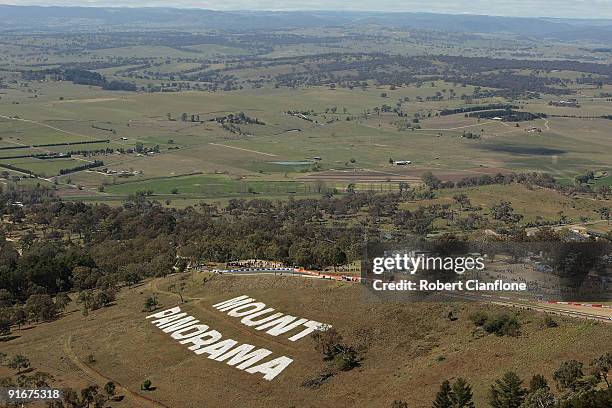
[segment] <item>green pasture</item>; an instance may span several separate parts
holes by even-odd
[[[147,147],[160,146],[161,153],[153,156],[117,155],[94,157],[86,160],[101,159],[112,170],[141,171],[142,182],[120,185],[115,176],[93,175],[85,172],[72,175],[70,179],[89,187],[115,183],[116,194],[124,194],[149,189],[169,194],[175,176],[201,172],[207,174],[224,173],[231,182],[223,182],[215,188],[212,180],[188,181],[177,187],[181,194],[219,195],[241,191],[242,185],[250,183],[256,192],[266,193],[265,185],[277,182],[284,188],[290,182],[314,170],[361,169],[399,173],[412,172],[418,175],[427,170],[464,170],[490,168],[512,171],[547,171],[562,179],[572,180],[575,175],[591,169],[612,168],[612,144],[608,135],[612,121],[554,117],[515,125],[467,118],[462,114],[437,118],[434,114],[441,109],[466,105],[461,99],[424,102],[416,102],[416,96],[427,97],[439,92],[447,96],[452,88],[459,95],[473,92],[473,88],[437,81],[432,85],[391,88],[370,86],[366,90],[319,87],[300,89],[264,88],[225,92],[138,93],[106,92],[96,88],[59,83],[39,83],[40,97],[17,105],[0,99],[0,115],[23,120],[0,120],[0,145],[35,144],[111,139],[111,143],[43,148],[37,151],[65,152],[71,150],[130,147],[140,143]],[[266,125],[239,125],[243,135],[230,133],[211,119],[239,111],[263,121]],[[49,176],[67,166],[65,162],[22,160],[24,164]],[[399,100],[407,118],[400,118],[392,114],[374,115],[372,110],[385,104],[394,107]],[[547,100],[518,102],[527,111],[552,113]],[[426,117],[420,120],[421,130],[399,130],[401,124],[411,120],[416,112]],[[596,112],[612,114],[612,105],[596,99],[588,108]],[[286,114],[287,110],[314,111],[311,122]],[[311,165],[280,165],[273,163],[310,161],[320,156],[316,169]],[[389,165],[389,159],[412,161],[412,165],[402,169]],[[462,137],[465,130],[483,135],[480,140],[469,140]],[[200,116],[201,123],[180,120],[183,113]],[[542,133],[526,133],[528,126],[540,128]],[[494,103],[501,100],[493,98],[477,104]],[[324,112],[334,107],[337,113]],[[371,111],[367,118],[362,117],[365,111]]]
[[[105,186],[104,192],[117,195],[127,195],[139,192],[151,192],[156,195],[171,195],[176,188],[176,194],[204,196],[247,195],[265,194],[265,195],[314,193],[314,190],[308,191],[311,187],[299,182],[291,181],[258,181],[234,180],[222,175],[194,175],[192,176],[176,177],[161,179],[155,179],[139,181],[131,180],[118,184]]]

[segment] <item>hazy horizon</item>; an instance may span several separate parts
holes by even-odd
[[[130,8],[149,7],[192,8],[225,11],[360,11],[383,12],[424,12],[446,14],[465,14],[516,17],[586,18],[591,19],[612,19],[612,0],[557,0],[553,1],[533,0],[484,0],[462,1],[441,0],[435,3],[420,1],[381,0],[374,2],[370,0],[355,0],[350,2],[339,0],[307,0],[299,1],[264,0],[258,1],[238,0],[212,1],[190,0],[151,0],[147,1],[135,0],[60,0],[4,1],[0,0],[0,5],[29,6],[121,7]]]

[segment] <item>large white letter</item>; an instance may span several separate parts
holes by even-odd
[[[254,345],[243,344],[214,359],[217,361],[223,361],[230,357],[233,357],[226,364],[234,366],[238,364],[237,368],[244,369],[254,364],[272,353],[271,351],[264,349],[258,349],[251,352],[254,348]]]
[[[195,353],[199,355],[205,353],[209,354],[208,359],[214,359],[225,353],[237,344],[237,341],[231,339],[227,339],[196,350],[195,349]]]
[[[249,298],[245,295],[243,295],[229,300],[218,303],[213,305],[213,307],[221,311],[225,311],[244,304],[252,302],[255,299]]]
[[[178,330],[171,334],[171,337],[177,340],[183,340],[191,337],[196,336],[205,332],[210,328],[204,324],[198,325],[191,325],[185,328]],[[182,334],[188,332],[193,329],[195,329],[195,332],[186,334]]]
[[[153,318],[160,318],[179,313],[181,310],[179,306],[169,309],[147,316],[146,319]]]
[[[277,318],[283,316],[283,313],[276,313],[264,318],[254,322],[253,318],[276,310],[272,308],[268,308],[268,309],[251,314],[246,316],[241,319],[241,323],[242,323],[248,326],[253,326],[258,325]]]
[[[308,319],[301,318],[295,321],[296,317],[288,315],[280,318],[263,324],[254,328],[257,330],[262,330],[267,328],[272,327],[271,329],[265,332],[273,336],[277,336],[290,330],[291,330],[308,321]]]
[[[309,321],[303,324],[307,328],[302,331],[303,332],[298,333],[288,339],[291,341],[295,341],[315,331],[316,330],[322,331],[326,331],[327,329],[331,328],[331,326],[325,325],[315,321]]]
[[[232,310],[228,312],[228,315],[234,317],[240,317],[248,315],[255,312],[260,311],[266,307],[265,303],[257,302],[255,303],[251,303],[237,307]],[[251,309],[249,310],[240,312],[238,311],[243,310],[245,309]]]
[[[246,369],[246,372],[253,374],[254,373],[260,372],[264,374],[263,378],[269,381],[273,379],[285,369],[293,360],[287,357],[283,356],[259,365],[251,367]]]
[[[189,347],[189,350],[195,351],[205,346],[216,342],[220,340],[222,336],[218,331],[214,330],[210,330],[203,333],[198,334],[185,340],[180,341],[181,345],[182,344],[192,343],[193,345]]]
[[[174,322],[169,323],[163,326],[159,326],[159,328],[161,328],[163,332],[168,333],[175,331],[179,329],[184,328],[191,325],[199,323],[199,321],[194,318],[195,317],[189,316],[187,317]]]
[[[183,317],[187,316],[187,313],[181,313],[170,316],[161,318],[157,320],[152,321],[151,323],[156,325],[159,327],[166,324],[174,321]]]

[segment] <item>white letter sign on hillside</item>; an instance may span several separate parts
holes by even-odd
[[[225,312],[232,317],[241,317],[240,323],[260,331],[266,330],[266,333],[272,336],[278,336],[289,332],[299,328],[300,331],[287,338],[291,341],[296,341],[316,331],[324,331],[330,329],[331,325],[320,323],[316,321],[304,318],[300,318],[278,312],[274,314],[275,309],[266,307],[264,303],[256,301],[246,295],[242,295],[213,305],[213,307],[220,311]]]
[[[207,354],[209,359],[220,362],[225,361],[227,365],[233,366],[250,374],[261,374],[265,380],[271,381],[294,361],[290,358],[283,356],[264,361],[269,356],[273,354],[271,351],[248,344],[240,344],[232,339],[224,339],[221,333],[212,329],[207,325],[200,323],[197,319],[181,311],[180,307],[175,307],[155,313],[146,317],[148,319],[155,319],[151,322],[181,344],[187,345],[188,349],[199,355]],[[251,312],[263,309],[266,305],[262,307],[249,305]]]

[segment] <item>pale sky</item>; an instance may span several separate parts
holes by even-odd
[[[412,0],[147,0],[0,0],[0,4],[29,5],[111,6],[130,7],[159,7],[202,8],[216,10],[341,10],[425,12],[478,14],[512,16],[541,16],[575,18],[612,18],[612,0],[438,0],[434,1]]]

